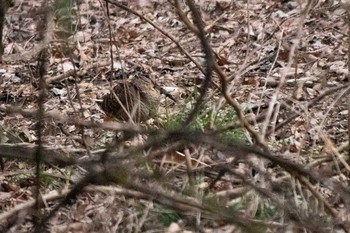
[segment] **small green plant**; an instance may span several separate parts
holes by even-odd
[[[181,219],[181,215],[177,213],[173,210],[166,208],[163,206],[158,205],[157,212],[157,218],[160,223],[161,223],[165,226],[169,226],[171,223],[176,222],[180,219]]]
[[[74,0],[55,0],[53,5],[54,9],[55,17],[57,25],[63,29],[68,33],[71,34],[74,30],[73,17],[75,13],[73,9],[74,9],[73,6],[75,2]]]
[[[44,171],[44,167],[41,167],[42,171],[40,177],[40,186],[44,188],[47,188],[51,190],[59,189],[63,187],[67,182],[67,178],[62,176],[61,174],[56,174],[55,175],[56,171],[52,169],[48,169]],[[34,169],[26,169],[19,172],[17,172],[13,174],[9,177],[10,181],[22,187],[35,185],[35,174]]]
[[[211,132],[225,128],[229,125],[236,120],[236,113],[231,107],[227,106],[223,106],[217,107],[216,104],[206,101],[203,105],[192,125],[193,129],[201,130],[204,132]],[[179,109],[176,113],[169,113],[167,116],[163,125],[165,129],[172,130],[181,127],[192,107],[195,103],[196,98],[197,94],[193,94],[186,99],[183,107]],[[219,135],[222,139],[227,140],[234,140],[243,142],[245,141],[245,137],[242,129],[236,129],[234,130],[228,130],[220,133]]]
[[[267,201],[261,201],[259,204],[255,217],[259,219],[268,219],[276,216],[277,214],[277,212],[274,206],[269,205]]]
[[[60,174],[54,174],[57,172],[52,169],[49,169],[47,170],[41,174],[40,183],[42,187],[45,187],[51,190],[61,189],[67,182],[68,181],[66,177],[64,177]]]

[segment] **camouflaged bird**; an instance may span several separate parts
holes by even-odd
[[[122,120],[127,121],[131,118],[135,122],[142,122],[152,118],[156,117],[160,101],[160,95],[159,91],[155,87],[155,82],[153,77],[143,70],[139,72],[141,70],[137,70],[138,74],[126,80],[122,80],[114,86],[111,92],[103,96],[102,102],[99,103],[102,110],[106,113],[107,117],[113,117]]]

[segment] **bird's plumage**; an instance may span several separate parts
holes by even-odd
[[[114,86],[112,91],[104,96],[102,102],[99,104],[101,108],[108,116],[116,118],[121,120],[128,121],[130,118],[135,122],[145,121],[152,117],[156,117],[157,112],[159,105],[160,93],[155,87],[154,81],[147,73],[146,75],[143,71],[142,75],[137,75],[132,78],[127,80],[123,80],[119,82]]]

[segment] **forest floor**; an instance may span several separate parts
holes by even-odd
[[[307,232],[332,232],[339,229],[350,233],[349,205],[349,148],[348,51],[349,47],[347,13],[347,6],[335,1],[284,1],[236,0],[195,1],[201,12],[206,38],[210,45],[215,59],[226,79],[228,96],[235,100],[239,107],[237,111],[222,93],[222,80],[218,72],[213,73],[203,106],[194,120],[191,133],[171,133],[181,125],[193,108],[205,82],[208,60],[199,38],[184,20],[184,16],[191,24],[193,16],[184,1],[147,0],[110,2],[107,10],[105,1],[80,0],[78,5],[68,0],[55,0],[52,20],[42,29],[47,10],[43,0],[27,1],[16,1],[7,13],[3,33],[4,53],[0,67],[0,156],[4,157],[4,170],[0,174],[0,225],[4,232],[28,232],[33,228],[32,213],[39,180],[40,193],[43,197],[41,219],[58,206],[46,224],[50,232],[285,232],[298,232],[303,229]],[[97,103],[123,75],[138,72],[138,67],[144,67],[154,76],[157,83],[175,98],[176,102],[162,94],[159,100],[161,106],[157,116],[139,124],[108,119]],[[35,160],[38,144],[42,145],[41,178],[37,179]],[[45,74],[40,76],[38,55],[43,48],[47,48]],[[77,186],[90,174],[100,174],[88,181],[89,185]],[[241,124],[240,114],[249,123],[255,134]],[[120,132],[139,132],[124,141]],[[75,197],[67,202],[62,202],[68,193]],[[215,141],[212,133],[220,131],[219,140]],[[99,177],[102,170],[108,175]],[[44,112],[40,114],[40,105]]]

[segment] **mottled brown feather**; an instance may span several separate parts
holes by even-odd
[[[130,117],[136,122],[145,121],[152,117],[156,117],[157,112],[159,105],[159,101],[160,93],[154,88],[154,84],[152,80],[146,76],[141,77],[136,77],[132,79],[127,81],[123,81],[119,83],[113,87],[113,91],[103,96],[102,104],[101,102],[100,105],[101,109],[110,117],[113,117],[118,119],[127,121]]]

